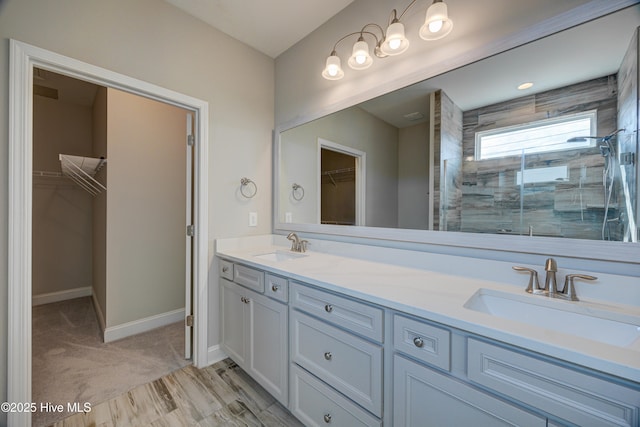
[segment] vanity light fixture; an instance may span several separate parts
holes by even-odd
[[[352,54],[348,61],[349,67],[355,70],[362,70],[370,67],[373,62],[365,36],[371,37],[375,40],[374,55],[380,58],[402,54],[409,48],[409,41],[406,37],[404,25],[401,21],[404,15],[418,0],[413,0],[398,17],[397,9],[392,10],[390,17],[390,23],[385,31],[380,25],[373,23],[366,24],[360,31],[347,34],[337,41],[327,59],[322,75],[327,80],[339,80],[345,75],[341,65],[341,61],[336,50],[340,42],[354,35],[360,35],[353,47]],[[448,15],[447,5],[441,0],[434,0],[427,10],[424,24],[420,28],[419,34],[422,39],[428,41],[441,39],[451,32],[453,24]],[[381,34],[378,34],[367,30],[371,27]]]

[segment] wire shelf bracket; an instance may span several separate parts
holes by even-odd
[[[61,164],[62,174],[68,177],[83,189],[94,196],[108,189],[99,182],[94,178],[95,174],[105,165],[107,160],[103,158],[94,158],[60,154],[59,157]]]

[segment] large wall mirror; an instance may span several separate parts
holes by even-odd
[[[430,79],[280,132],[276,141],[274,212],[275,231],[281,230],[382,238],[452,245],[485,247],[488,241],[496,249],[532,251],[531,236],[541,248],[546,240],[560,252],[570,244],[597,241],[615,247],[638,242],[640,202],[638,196],[638,42],[639,8],[634,6]],[[322,167],[320,156],[322,144],[344,147],[366,156],[366,173],[360,163],[330,168]],[[358,221],[330,222],[319,216],[329,203],[344,205],[364,214]],[[327,199],[327,194],[340,194],[343,199]],[[346,189],[361,188],[361,195],[354,192]]]

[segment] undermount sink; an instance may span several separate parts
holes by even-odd
[[[546,297],[527,294],[519,295],[486,289],[479,289],[463,306],[468,309],[489,314],[500,318],[529,324],[534,328],[549,329],[621,347],[631,347],[636,341],[640,344],[640,316],[613,307],[581,302],[570,302]]]
[[[276,251],[262,254],[254,255],[255,258],[257,258],[268,261],[277,262],[288,261],[297,259],[302,258],[308,256],[308,255],[300,253],[292,252],[278,250]]]

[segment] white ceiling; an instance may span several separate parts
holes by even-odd
[[[271,57],[275,58],[328,20],[352,2],[352,0],[199,0],[164,0],[236,39]]]

